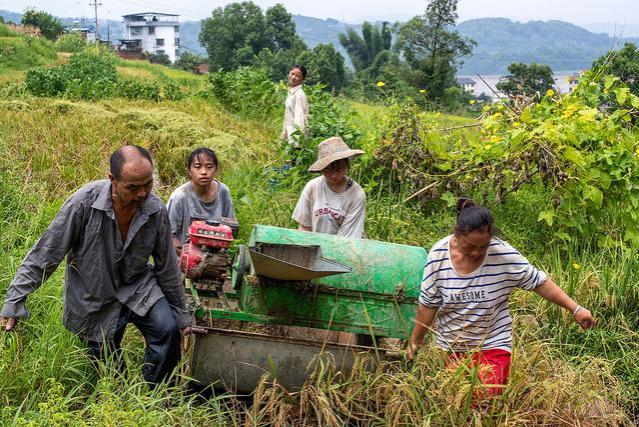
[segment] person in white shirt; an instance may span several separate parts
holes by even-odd
[[[366,196],[361,186],[347,175],[350,166],[349,158],[363,154],[362,150],[350,149],[340,137],[333,137],[321,142],[318,146],[318,160],[309,167],[310,172],[321,172],[320,176],[309,181],[302,192],[291,218],[298,222],[298,229],[302,230],[360,238],[364,238],[364,229]]]
[[[302,81],[306,78],[307,70],[303,65],[294,65],[290,71],[288,77],[289,86],[288,93],[285,103],[285,110],[283,127],[281,137],[282,140],[286,140],[292,147],[299,148],[299,137],[306,134],[308,114],[308,102],[302,86]]]
[[[437,347],[450,351],[449,364],[457,364],[470,357],[474,366],[487,367],[478,373],[488,395],[500,395],[509,375],[512,343],[512,320],[509,312],[508,301],[513,290],[517,288],[535,292],[543,298],[569,311],[582,329],[592,328],[596,323],[590,311],[580,306],[555,284],[546,274],[529,263],[527,259],[509,244],[494,236],[494,225],[492,216],[489,210],[476,204],[469,199],[459,199],[458,204],[458,215],[454,233],[437,242],[430,250],[424,270],[415,325],[407,349],[408,357],[412,359],[429,329],[434,331]]]

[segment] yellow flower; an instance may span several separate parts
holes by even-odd
[[[469,100],[469,104],[471,105],[475,104],[476,101],[474,100]]]
[[[420,89],[419,92],[423,94],[424,94],[428,91],[425,89]]]
[[[547,98],[548,97],[552,97],[555,94],[554,90],[550,89],[548,89],[546,93]]]
[[[513,121],[513,126],[516,127],[520,126],[522,124],[519,122],[515,121],[514,123]]]
[[[381,87],[385,86],[385,83],[382,81],[378,81],[376,85],[378,86],[376,87]]]
[[[581,265],[577,263],[573,263],[572,265],[575,270],[579,270],[581,267]]]

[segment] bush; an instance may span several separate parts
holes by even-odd
[[[183,99],[186,97],[186,93],[181,92],[180,87],[170,80],[164,87],[164,91],[163,95],[164,99],[174,101],[178,101]]]
[[[87,47],[87,41],[82,35],[77,32],[71,32],[60,36],[55,43],[56,50],[63,52],[75,53],[79,52],[83,50]]]
[[[116,83],[115,92],[116,96],[118,96],[130,99],[137,99],[152,100],[156,101],[160,99],[160,87],[154,82],[144,82],[132,79],[121,79]]]
[[[111,52],[98,48],[89,48],[73,55],[68,64],[48,69],[41,68],[29,70],[26,77],[26,90],[35,96],[50,97],[63,97],[77,99],[95,100],[114,97],[122,97],[130,99],[160,100],[160,87],[154,82],[149,83],[131,79],[122,79],[118,77],[116,67],[117,58]]]
[[[168,55],[166,54],[150,54],[146,56],[146,57],[150,63],[154,64],[158,64],[168,66],[172,65],[171,61]]]
[[[306,170],[317,159],[317,146],[321,141],[334,136],[340,136],[350,148],[359,148],[359,141],[362,135],[361,131],[353,125],[355,112],[339,99],[326,92],[323,85],[304,86],[309,103],[309,113],[307,135],[300,137],[300,148],[295,153],[296,163],[299,167],[294,168],[297,174],[309,178],[311,174]],[[289,144],[284,142],[287,149]]]
[[[271,81],[267,73],[261,69],[244,67],[232,72],[217,71],[211,74],[208,79],[211,84],[208,94],[225,107],[234,112],[258,118],[274,117],[275,113],[280,113],[284,100],[282,94],[278,93],[277,85]]]

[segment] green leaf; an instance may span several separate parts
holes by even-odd
[[[586,163],[583,156],[582,155],[579,151],[572,147],[566,147],[564,151],[564,155],[566,159],[570,161],[576,165],[580,167],[585,167]]]
[[[448,208],[452,207],[456,205],[456,197],[450,192],[444,192],[440,197],[440,199],[446,202]]]
[[[601,208],[603,201],[603,193],[596,186],[589,185],[584,188],[583,192],[583,196],[585,200],[590,200],[594,203],[597,208]]]
[[[540,221],[544,221],[546,222],[548,226],[552,226],[554,222],[554,219],[556,215],[554,210],[546,210],[548,211],[544,211],[540,212],[537,220]]]
[[[437,166],[439,169],[445,172],[451,170],[452,168],[453,167],[451,162],[449,161],[447,162],[439,163]]]
[[[609,90],[618,79],[619,81],[619,77],[609,75],[604,78],[604,89],[608,90],[608,88]]]
[[[621,87],[623,88],[616,89],[614,92],[616,96],[617,102],[621,105],[623,105],[628,97],[629,91],[630,89],[626,87]]]

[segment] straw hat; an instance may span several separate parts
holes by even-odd
[[[332,137],[323,141],[318,144],[318,159],[307,169],[311,172],[320,172],[331,163],[338,160],[360,155],[364,153],[364,151],[357,149],[350,149],[342,139],[341,137]]]

